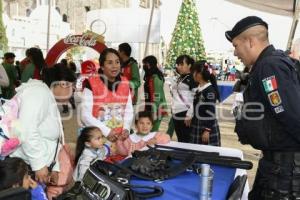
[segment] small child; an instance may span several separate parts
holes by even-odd
[[[5,160],[1,161],[0,162],[0,190],[3,190],[11,188],[22,187],[26,189],[31,189],[31,199],[34,200],[47,200],[47,198],[43,188],[41,185],[37,184],[37,182],[32,179],[29,174],[29,169],[27,165],[22,159],[15,157],[13,158],[6,158]]]
[[[74,180],[77,181],[81,181],[86,171],[89,167],[91,162],[97,159],[98,160],[104,160],[109,153],[109,151],[104,146],[105,139],[101,131],[98,127],[90,126],[82,129],[77,141],[76,150],[75,162],[76,166],[73,176]]]
[[[117,140],[117,150],[118,154],[123,155],[129,155],[136,150],[140,150],[141,149],[147,145],[162,144],[168,143],[170,141],[170,137],[168,134],[157,132],[150,132],[153,126],[153,120],[152,116],[150,112],[142,111],[143,112],[139,112],[136,118],[135,123],[137,131],[137,132],[132,134],[124,141]]]

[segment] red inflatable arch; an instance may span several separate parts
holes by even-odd
[[[98,70],[100,67],[98,63],[92,60],[87,60],[81,63],[81,74],[86,75],[90,74],[94,74],[98,72]]]
[[[101,36],[95,33],[91,32],[87,32],[81,35],[70,35],[63,39],[62,39],[55,44],[49,51],[47,55],[45,60],[48,67],[49,66],[50,67],[57,63],[57,62],[59,58],[64,52],[73,47],[78,46],[84,46],[92,48],[98,52],[101,53],[107,47],[104,43],[104,38]]]

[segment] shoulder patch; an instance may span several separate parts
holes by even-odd
[[[275,75],[268,77],[262,80],[265,92],[268,93],[272,91],[277,89],[278,88],[277,86],[277,82],[275,76]]]
[[[281,104],[281,99],[279,94],[278,91],[276,91],[269,93],[268,96],[269,101],[272,106],[277,106]]]
[[[284,109],[282,105],[279,106],[274,108],[274,110],[276,114],[280,113],[284,111]]]

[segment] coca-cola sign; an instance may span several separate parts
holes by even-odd
[[[97,41],[95,37],[89,35],[83,34],[85,35],[70,35],[65,38],[64,41],[65,44],[70,44],[82,46],[87,46],[92,47],[96,45]]]

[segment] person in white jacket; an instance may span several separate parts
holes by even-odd
[[[176,70],[180,75],[175,84],[174,82],[171,88],[172,100],[172,118],[174,126],[178,141],[188,143],[190,142],[190,136],[191,128],[190,126],[193,115],[193,110],[194,90],[196,89],[197,85],[193,79],[190,69],[194,62],[193,58],[188,55],[180,55],[176,60]]]
[[[57,64],[54,66],[45,70],[44,71],[43,77],[45,83],[39,80],[30,79],[27,83],[24,83],[16,89],[17,92],[16,97],[20,103],[19,108],[19,116],[18,120],[20,125],[20,132],[21,146],[10,156],[21,158],[28,164],[35,173],[35,180],[41,183],[48,183],[50,180],[53,185],[57,181],[59,168],[59,164],[57,161],[50,174],[48,168],[52,162],[57,159],[56,152],[59,152],[60,146],[57,147],[60,136],[62,131],[62,127],[60,115],[56,101],[63,102],[67,101],[72,94],[73,91],[72,86],[75,78],[70,70],[66,67]]]
[[[5,87],[9,85],[9,80],[6,72],[2,64],[0,64],[0,87],[1,85],[0,90],[0,95],[2,94],[1,87]]]

